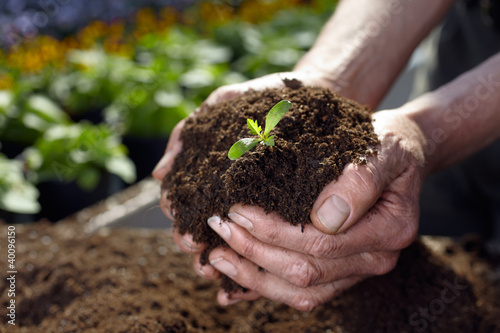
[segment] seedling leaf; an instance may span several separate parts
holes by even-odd
[[[265,125],[264,137],[268,137],[267,136],[271,130],[275,127],[282,118],[284,114],[288,111],[292,104],[290,101],[284,100],[276,104],[269,112],[266,118]]]
[[[269,146],[273,146],[275,145],[274,136],[275,135],[271,136],[262,142],[266,145]]]
[[[258,135],[261,133],[262,129],[258,124],[257,120],[247,119],[247,124],[249,128],[251,134]]]
[[[228,156],[232,161],[240,157],[245,153],[255,147],[258,142],[264,145],[271,146],[275,145],[274,135],[269,136],[269,132],[276,126],[286,112],[292,106],[290,101],[283,100],[274,105],[269,112],[266,118],[265,132],[262,132],[262,128],[258,124],[257,120],[247,119],[247,125],[251,134],[259,136],[256,138],[244,138],[233,144],[228,153]]]
[[[245,153],[250,150],[257,145],[257,143],[261,141],[260,139],[256,138],[245,138],[236,142],[230,149],[228,153],[228,157],[232,160],[234,160],[240,157]]]

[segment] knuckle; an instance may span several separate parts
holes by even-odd
[[[371,196],[376,195],[379,191],[379,187],[383,185],[381,181],[382,174],[373,163],[369,163],[361,170],[355,168],[354,173],[355,177],[351,177],[354,188],[365,195],[367,194]]]
[[[304,294],[300,293],[292,298],[290,305],[294,308],[300,311],[308,312],[312,311],[315,307],[319,305],[318,301],[308,293]]]
[[[279,229],[271,226],[270,226],[264,230],[262,235],[264,239],[265,242],[269,244],[276,244],[276,240],[280,239],[280,233]]]
[[[230,86],[223,86],[218,88],[213,92],[212,97],[215,103],[221,102],[234,96],[234,89]]]
[[[323,235],[320,237],[314,238],[310,243],[308,250],[308,253],[313,256],[319,258],[329,257],[333,254],[339,253],[339,244],[333,243],[333,238],[329,235]]]
[[[396,255],[390,254],[392,255],[382,255],[379,259],[375,261],[374,272],[372,272],[376,275],[384,275],[388,273],[394,269],[397,263],[397,260],[398,256]]]
[[[288,269],[287,274],[289,282],[298,287],[302,288],[306,288],[310,286],[317,280],[318,272],[317,268],[313,265],[307,260],[302,260],[302,259],[293,263],[291,269]]]
[[[332,237],[326,238],[326,239],[323,245],[324,252],[322,254],[323,257],[334,258],[339,258],[343,256],[344,249],[345,245],[340,236],[336,236],[338,237]]]
[[[407,218],[398,234],[398,237],[394,240],[393,245],[393,250],[399,250],[408,247],[415,239],[417,235],[418,231],[418,220],[415,216]]]
[[[260,279],[252,278],[250,274],[245,276],[237,281],[235,280],[237,283],[249,290],[252,291],[259,293],[262,291],[262,282]]]
[[[242,256],[246,258],[251,260],[254,256],[255,255],[256,247],[255,243],[247,239],[243,239],[242,242],[237,243],[239,244],[232,245],[233,249],[237,252]]]

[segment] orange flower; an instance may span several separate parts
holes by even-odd
[[[200,7],[200,13],[202,21],[210,24],[214,24],[219,25],[225,23],[231,19],[234,15],[234,7],[228,4],[226,4],[221,1],[220,3],[206,2],[202,3]]]
[[[175,8],[169,7],[164,7],[160,12],[160,18],[159,23],[163,29],[169,27],[173,25],[177,22],[178,18],[178,14]]]
[[[162,33],[177,22],[187,25],[201,24],[202,31],[210,31],[213,25],[223,24],[237,16],[241,19],[253,23],[258,23],[272,18],[278,10],[295,6],[308,6],[317,10],[325,9],[325,0],[246,0],[236,9],[224,0],[202,2],[198,7],[187,8],[181,14],[171,7],[164,7],[158,15],[150,8],[145,8],[138,11],[135,17],[133,30],[127,31],[128,23],[122,20],[108,24],[101,21],[92,22],[75,35],[60,41],[48,36],[39,36],[12,49],[4,55],[0,54],[0,61],[10,68],[17,70],[23,73],[36,73],[49,66],[60,68],[66,65],[66,53],[72,49],[88,49],[100,44],[108,52],[131,58],[135,53],[134,43],[145,35],[152,33]],[[3,78],[2,84],[6,85],[7,80]]]
[[[137,39],[146,34],[153,32],[158,31],[158,22],[157,18],[152,9],[148,8],[145,8],[138,11],[136,15],[136,27],[134,33],[134,35]]]
[[[0,90],[10,90],[13,88],[14,82],[13,78],[12,77],[9,73],[0,73]]]
[[[81,30],[78,34],[77,38],[80,44],[80,48],[84,49],[93,47],[98,39],[103,38],[107,33],[107,24],[101,21],[95,21],[90,24]]]

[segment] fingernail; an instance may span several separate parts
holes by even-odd
[[[226,306],[233,305],[238,303],[242,301],[241,299],[228,299],[226,303],[223,305]]]
[[[220,304],[223,306],[227,306],[232,305],[238,303],[242,301],[241,299],[231,298],[235,296],[227,293],[223,293],[225,294],[223,298],[224,299],[222,303]]]
[[[231,236],[231,232],[227,223],[221,220],[220,217],[216,216],[211,216],[207,221],[208,225],[225,240],[227,241],[229,240]]]
[[[251,221],[241,215],[237,213],[229,213],[228,216],[233,222],[237,224],[251,232],[254,229],[252,224]]]
[[[325,201],[318,211],[318,217],[322,224],[329,230],[333,232],[337,232],[349,216],[351,211],[349,206],[344,199],[338,196],[334,195],[325,200]]]
[[[187,235],[182,236],[181,241],[182,243],[190,249],[193,250],[193,246],[191,242],[189,241],[192,241],[192,237],[186,234]]]
[[[172,212],[167,208],[163,206],[161,206],[162,212],[163,210],[164,216],[165,214],[167,218],[173,221],[175,216],[173,214],[173,210]]]
[[[235,277],[237,273],[235,266],[223,258],[221,257],[210,261],[210,264],[222,273],[230,277]]]
[[[173,155],[173,153],[170,149],[170,151],[167,151],[165,155],[163,156],[155,167],[152,173],[154,174],[156,173],[160,170],[165,168],[166,166],[170,161]]]
[[[197,267],[199,268],[197,269],[200,275],[204,277],[207,275],[203,272],[203,271],[201,267]]]

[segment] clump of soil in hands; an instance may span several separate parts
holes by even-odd
[[[172,169],[165,179],[163,185],[175,214],[174,225],[181,234],[190,233],[195,241],[207,244],[207,249],[201,259],[201,264],[206,264],[210,250],[226,244],[207,224],[207,219],[214,215],[226,218],[230,207],[238,203],[262,207],[267,212],[276,212],[293,225],[304,225],[310,223],[309,216],[314,202],[325,185],[337,179],[346,165],[350,163],[364,163],[365,157],[373,154],[378,141],[371,122],[371,112],[354,101],[346,99],[327,89],[290,85],[286,88],[252,91],[238,97],[212,106],[203,105],[197,115],[188,119],[181,133],[183,148],[175,160]],[[282,99],[292,101],[292,106],[272,132],[275,136],[275,146],[259,145],[233,162],[228,157],[228,150],[239,139],[249,136],[246,122],[248,118],[264,125],[267,112]],[[236,286],[227,279],[222,282],[227,292],[233,290]]]

